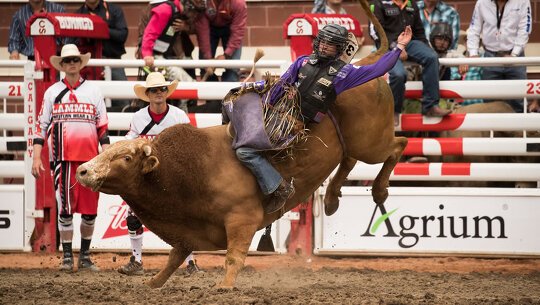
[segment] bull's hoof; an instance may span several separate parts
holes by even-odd
[[[160,283],[160,282],[154,279],[149,279],[145,284],[149,287],[153,289],[160,288],[162,287],[164,283]]]
[[[335,200],[337,201],[326,203],[325,202],[324,211],[325,209],[325,214],[326,216],[330,216],[332,215],[338,210],[339,206],[339,200]]]
[[[372,190],[372,195],[373,199],[376,204],[383,204],[386,200],[388,196],[388,190],[385,188],[381,190],[376,190],[375,188],[373,189]]]
[[[342,195],[340,190],[335,194],[335,196],[333,192],[327,192],[324,199],[324,204],[325,214],[326,216],[330,216],[332,215],[338,210],[339,206],[339,197],[343,196]]]

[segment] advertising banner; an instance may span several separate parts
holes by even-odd
[[[0,190],[0,250],[24,250],[24,226],[25,216],[24,212],[23,189],[22,185],[1,185]]]
[[[398,254],[457,254],[495,256],[540,256],[540,222],[537,218],[540,213],[540,189],[483,189],[461,188],[389,188],[389,196],[384,205],[376,205],[372,200],[370,187],[344,187],[338,211],[332,216],[319,215],[315,220],[315,254],[329,253]]]

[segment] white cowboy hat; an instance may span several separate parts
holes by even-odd
[[[86,66],[91,56],[90,52],[82,55],[76,45],[72,44],[67,44],[62,47],[61,56],[51,56],[50,59],[51,64],[56,70],[61,71],[65,71],[61,64],[62,59],[68,57],[79,57],[81,60],[81,69]]]
[[[176,89],[178,84],[178,79],[171,82],[167,82],[164,77],[162,73],[158,72],[150,72],[147,77],[145,85],[136,84],[134,87],[134,91],[138,98],[144,101],[149,102],[149,98],[146,93],[146,90],[150,88],[161,87],[166,86],[168,87],[168,91],[166,95],[166,98],[170,96]]]

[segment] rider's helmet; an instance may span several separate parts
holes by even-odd
[[[450,46],[453,39],[453,32],[451,27],[448,23],[444,22],[440,22],[438,23],[434,23],[431,28],[430,37],[430,43],[434,50],[438,53],[443,53],[447,52]],[[447,41],[446,48],[439,46],[434,42],[436,38],[442,39]]]
[[[342,26],[335,24],[328,24],[323,27],[319,32],[313,43],[313,50],[316,56],[320,59],[331,60],[339,58],[344,51],[347,45],[348,37],[348,32],[346,28]],[[333,56],[329,56],[324,54],[320,54],[319,50],[319,46],[322,40],[323,41],[328,44],[335,45],[337,53]]]

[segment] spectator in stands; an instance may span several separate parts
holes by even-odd
[[[424,29],[420,17],[420,13],[418,8],[414,2],[401,0],[390,1],[372,0],[370,2],[375,15],[383,26],[389,42],[391,46],[395,45],[397,37],[402,31],[404,26],[411,26],[413,33],[413,39],[407,46],[405,50],[401,53],[400,58],[389,73],[390,77],[390,84],[394,98],[394,113],[395,125],[399,124],[399,115],[402,111],[403,104],[405,93],[405,83],[407,79],[407,74],[403,64],[403,60],[409,60],[420,64],[423,70],[422,75],[423,90],[422,111],[423,115],[441,117],[450,114],[451,110],[443,109],[438,105],[439,101],[439,81],[438,77],[439,69],[439,65],[437,54],[430,47],[425,35]],[[377,36],[372,24],[370,24],[370,34],[375,41],[376,45],[380,45],[379,37]]]
[[[457,50],[460,27],[460,19],[459,14],[456,9],[447,4],[443,1],[439,0],[425,0],[416,2],[420,11],[420,16],[424,29],[426,37],[430,37],[431,29],[432,31],[433,24],[443,22],[449,24],[452,30],[453,35],[449,48],[451,50]]]
[[[199,15],[195,22],[198,43],[199,47],[199,59],[216,59],[220,60],[229,59],[241,59],[242,41],[246,32],[247,22],[247,6],[245,0],[216,0],[214,1],[208,1],[204,12]],[[232,82],[237,82],[239,79],[239,69],[226,69],[221,76],[221,81]],[[223,48],[223,54],[216,56],[216,51],[220,41]]]
[[[511,1],[503,0],[477,0],[468,32],[467,41],[467,47],[470,57],[478,57],[478,51],[481,39],[485,50],[484,57],[523,57],[525,45],[527,44],[532,27],[531,5],[529,0],[515,0]],[[516,79],[527,79],[526,66],[500,66],[498,67],[484,67],[482,79],[487,80]],[[523,99],[507,101],[516,112],[523,112]],[[490,102],[490,100],[485,100],[485,102]]]
[[[128,30],[124,14],[120,6],[103,0],[85,0],[85,2],[75,13],[96,15],[102,18],[108,25],[110,38],[107,40],[103,40],[103,49],[102,56],[103,58],[120,59],[122,55],[126,53],[125,46],[124,47],[128,34]],[[124,68],[120,67],[115,68],[111,68],[111,80],[126,81],[127,79]],[[121,110],[130,103],[128,100],[113,100],[111,105],[115,108]],[[90,39],[89,43],[93,43]]]
[[[141,56],[144,60],[147,67],[154,67],[154,58],[161,59],[183,59],[187,55],[191,56],[192,47],[185,44],[190,41],[188,36],[187,42],[182,39],[182,35],[186,36],[189,32],[190,23],[182,5],[179,0],[170,1],[164,0],[151,0],[148,15],[142,15],[139,25],[139,29],[144,28],[143,34],[141,39],[140,50]],[[194,81],[193,77],[180,67],[165,67],[170,79],[175,79],[179,81],[190,82]]]
[[[315,0],[314,2],[314,6],[311,13],[328,14],[347,14],[347,13],[343,6],[343,0]]]
[[[76,169],[81,164],[95,157],[98,153],[98,144],[104,149],[109,145],[107,112],[102,94],[97,87],[81,78],[80,71],[87,64],[90,57],[89,53],[81,54],[76,46],[72,44],[63,45],[60,56],[51,56],[50,61],[52,66],[57,70],[65,73],[65,78],[57,82],[47,89],[43,98],[43,104],[37,121],[33,147],[34,151],[32,169],[32,175],[38,178],[44,170],[41,155],[43,145],[48,137],[58,212],[58,228],[63,250],[63,259],[60,267],[61,271],[73,271],[73,257],[72,248],[73,226],[72,222],[74,213],[81,213],[81,219],[80,229],[81,235],[81,243],[78,264],[78,270],[100,271],[90,259],[90,247],[97,210],[99,194],[83,186],[75,180]],[[80,107],[71,107],[75,104],[83,106],[84,111],[80,111]]]
[[[459,69],[458,67],[451,67],[451,73],[450,80],[482,80],[482,67],[478,66],[471,66],[465,65],[467,66],[465,74],[463,69]],[[464,100],[454,100],[454,102],[459,102],[461,106],[465,106],[484,102],[483,99],[468,99]],[[460,31],[460,38],[464,37],[465,41],[464,42],[460,42],[460,44],[466,44],[466,35],[467,37],[466,31]],[[465,57],[467,52],[465,51],[459,55]],[[481,58],[484,51],[478,53]]]
[[[439,58],[457,58],[464,57],[463,55],[458,53],[457,50],[451,50],[450,48],[453,38],[453,33],[451,25],[445,22],[439,22],[433,24],[431,29],[430,40],[430,44],[437,54]],[[439,76],[439,80],[450,80],[451,74],[451,70],[449,66],[440,65]],[[460,74],[464,74],[467,72],[468,66],[466,65],[461,65],[457,68]]]
[[[137,111],[134,115],[130,125],[130,130],[125,138],[132,139],[139,137],[150,139],[154,139],[166,128],[178,124],[189,124],[190,121],[186,113],[182,110],[166,103],[166,99],[172,94],[178,85],[178,81],[167,82],[162,74],[158,72],[152,72],[147,76],[145,85],[136,84],[134,88],[135,93],[139,99],[149,103],[146,107]],[[132,255],[129,262],[125,265],[119,268],[118,272],[127,275],[140,275],[144,274],[142,259],[143,224],[130,208],[126,220],[131,243]],[[187,271],[190,274],[199,270],[196,264],[192,254],[187,257]]]
[[[142,73],[138,73],[144,77],[154,70],[154,58],[161,59],[180,59],[191,58],[194,46],[189,36],[189,34],[194,32],[194,21],[200,9],[198,1],[187,0],[181,3],[179,0],[170,1],[162,0],[151,0],[146,10],[141,15],[138,26],[139,32],[139,41],[136,57],[144,59],[146,67],[142,69]],[[186,69],[176,66],[168,66],[156,68],[166,73],[166,79],[187,82],[191,82],[195,81],[195,73],[193,69]],[[187,111],[187,100],[181,100],[179,106],[182,110]]]
[[[22,54],[30,60],[34,60],[34,46],[32,37],[26,36],[26,25],[31,16],[36,13],[47,12],[57,12],[62,13],[66,11],[62,5],[43,0],[28,0],[29,3],[20,8],[15,14],[12,19],[9,31],[8,47],[8,51],[10,55],[9,58],[16,60],[20,59],[20,54]],[[61,44],[61,41],[57,42]]]

